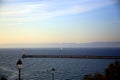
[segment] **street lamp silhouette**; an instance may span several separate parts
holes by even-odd
[[[54,80],[55,69],[53,67],[51,70],[52,78],[52,80]]]
[[[19,80],[21,80],[21,71],[22,65],[22,61],[20,59],[17,61],[17,65],[19,72]]]

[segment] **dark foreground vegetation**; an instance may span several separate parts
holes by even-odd
[[[8,80],[7,77],[8,76],[2,75],[0,75],[0,80]]]
[[[96,73],[93,75],[85,75],[83,79],[84,80],[120,80],[120,63],[117,61],[114,62],[116,63],[111,64],[105,69],[104,74]]]

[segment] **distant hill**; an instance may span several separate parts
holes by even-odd
[[[120,48],[120,42],[91,42],[87,43],[53,43],[39,44],[9,44],[3,45],[5,44],[0,45],[0,48]]]
[[[113,48],[120,48],[120,42],[91,42],[89,43],[67,43],[55,44],[51,44],[51,46],[58,47],[62,47],[65,48],[63,47],[68,48],[66,47],[73,48],[110,48],[108,47]]]
[[[99,47],[120,47],[120,42],[93,42],[89,43],[85,43],[79,44],[78,43],[79,47],[96,47],[94,48]]]

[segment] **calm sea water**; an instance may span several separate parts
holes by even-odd
[[[55,68],[55,80],[82,80],[83,76],[83,75],[88,74],[93,74],[96,72],[103,73],[104,75],[104,70],[109,64],[114,62],[116,60],[112,59],[62,59],[40,58],[24,58],[26,59],[22,59],[23,65],[21,77],[22,77],[22,80],[51,80],[51,74],[50,72],[51,68]],[[50,54],[48,55],[54,54],[61,55],[59,54],[72,55],[103,55],[116,56],[116,55],[120,56],[120,48],[77,48],[73,49],[69,48],[63,48],[62,50],[58,48],[53,48],[55,49],[49,48],[44,49],[40,48],[42,49],[25,49],[25,54]],[[17,60],[21,57],[22,50],[20,49],[0,49],[0,75],[7,75],[9,79],[10,80],[16,80],[18,76],[18,72],[16,64]]]

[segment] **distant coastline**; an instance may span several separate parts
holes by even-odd
[[[0,44],[0,48],[120,48],[120,41],[116,42],[95,42],[81,43],[39,43],[37,44],[38,43],[32,44]]]

